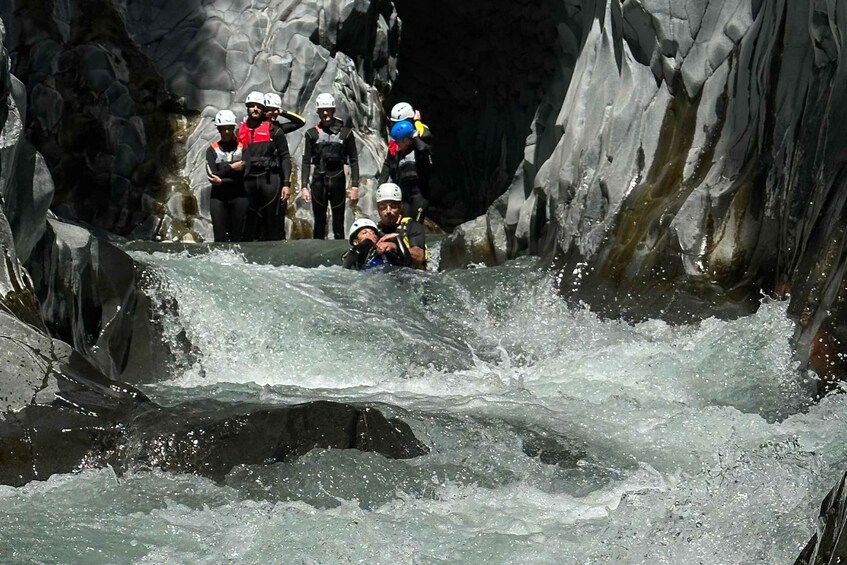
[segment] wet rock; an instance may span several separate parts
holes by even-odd
[[[824,500],[821,506],[816,532],[796,560],[794,565],[833,565],[847,560],[847,536],[845,536],[845,526],[847,518],[847,491],[845,491],[845,481],[847,474],[845,474]]]
[[[56,404],[52,406],[31,405],[17,412],[0,414],[0,483],[19,486],[33,480],[44,480],[53,474],[111,465],[117,472],[154,468],[181,473],[194,473],[220,481],[237,465],[273,464],[300,456],[315,448],[352,449],[376,452],[390,458],[408,458],[425,454],[428,448],[419,442],[406,424],[396,419],[387,419],[376,409],[323,401],[283,407],[229,406],[214,404],[162,408],[141,398],[105,402],[90,391],[83,399],[78,391],[65,400],[77,402],[76,409]]]

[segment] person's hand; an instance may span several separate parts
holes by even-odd
[[[281,189],[281,200],[286,201],[290,195],[290,187],[284,185]]]
[[[207,175],[209,182],[213,185],[217,186],[222,184],[223,183],[222,179],[218,176],[213,174],[209,174],[211,175]]]
[[[243,160],[239,160],[234,162],[230,164],[230,166],[232,170],[237,171],[243,170],[245,166],[245,162]]]
[[[308,187],[303,187],[301,190],[300,195],[302,199],[305,203],[309,203],[311,202],[311,198],[310,191]]]
[[[413,119],[416,121],[421,121],[421,115],[419,111],[417,110],[414,111]]]
[[[348,197],[350,200],[352,205],[358,202],[358,188],[355,186],[351,186],[349,190],[348,191]]]
[[[376,245],[377,252],[381,255],[383,255],[388,252],[394,251],[395,252],[399,251],[399,248],[395,240],[396,240],[398,233],[392,233],[382,236]]]

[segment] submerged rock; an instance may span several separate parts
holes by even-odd
[[[155,405],[136,393],[125,391],[122,397],[97,397],[98,392],[77,390],[63,396],[51,406],[31,405],[17,412],[0,414],[0,484],[19,486],[33,480],[44,480],[51,475],[110,465],[118,472],[151,468],[182,473],[193,473],[221,481],[234,466],[265,464],[284,461],[300,456],[315,448],[353,449],[376,452],[390,458],[410,458],[427,453],[428,448],[416,439],[408,425],[396,419],[387,419],[376,409],[325,401],[313,402],[291,406],[263,407],[210,403],[166,408]],[[83,400],[86,404],[68,405]]]

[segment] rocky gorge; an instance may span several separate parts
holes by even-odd
[[[212,238],[202,154],[214,134],[211,118],[219,108],[238,108],[249,90],[278,90],[285,106],[316,121],[312,106],[319,91],[334,92],[355,129],[363,180],[361,214],[374,214],[370,197],[386,150],[385,109],[398,100],[410,100],[436,133],[433,218],[452,232],[441,245],[440,269],[499,264],[526,255],[540,255],[555,273],[564,300],[586,303],[605,316],[687,322],[713,316],[734,318],[757,310],[763,295],[789,298],[799,367],[817,372],[823,393],[844,378],[845,309],[844,278],[845,134],[839,126],[844,111],[844,2],[731,1],[585,0],[440,4],[425,7],[408,1],[263,1],[167,2],[45,0],[5,3],[0,12],[4,25],[0,101],[0,176],[4,208],[0,223],[3,357],[1,391],[5,484],[117,460],[122,438],[92,430],[145,420],[147,401],[134,387],[165,377],[173,344],[161,340],[157,308],[144,291],[152,275],[122,250],[125,239],[200,242]],[[43,470],[35,463],[39,443],[24,438],[51,427],[76,429],[78,450]],[[325,421],[334,446],[355,446],[360,408],[339,405]],[[309,233],[310,210],[292,202],[287,228],[292,236]],[[424,452],[416,439],[398,431],[406,447],[386,451],[406,456]],[[821,562],[832,549],[810,549],[801,562]],[[302,153],[302,132],[288,137],[296,163]],[[841,547],[824,522],[816,539]],[[840,502],[838,486],[827,503]],[[172,466],[197,472],[195,465]]]

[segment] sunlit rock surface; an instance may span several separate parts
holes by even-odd
[[[710,2],[622,2],[611,0],[570,12],[581,18],[583,35],[573,42],[560,37],[560,61],[568,61],[578,52],[572,75],[568,79],[563,62],[558,76],[567,83],[565,99],[552,113],[542,103],[527,141],[526,156],[506,195],[489,208],[485,231],[476,225],[458,231],[444,249],[442,268],[479,262],[472,249],[490,249],[487,256],[500,259],[538,252],[555,258],[562,293],[611,315],[689,320],[714,314],[733,315],[754,310],[762,293],[792,294],[791,310],[802,322],[798,337],[801,350],[811,351],[810,364],[827,377],[844,374],[836,355],[845,339],[842,273],[845,135],[839,125],[845,107],[841,37],[834,22],[845,20],[845,5],[837,2],[789,3],[776,1]]]
[[[325,2],[245,1],[74,1],[53,3],[18,0],[0,5],[0,13],[8,28],[6,44],[13,56],[14,72],[24,81],[31,106],[29,136],[44,157],[59,187],[52,206],[58,215],[134,237],[173,240],[211,240],[208,185],[204,167],[205,149],[218,136],[211,120],[219,109],[230,108],[243,115],[243,101],[251,90],[280,92],[286,109],[303,114],[311,127],[318,121],[313,102],[319,92],[332,92],[339,102],[338,115],[354,125],[361,157],[362,213],[372,214],[373,179],[384,159],[383,114],[378,89],[388,87],[395,76],[398,23],[390,3],[346,1]],[[297,238],[311,235],[311,208],[291,202],[288,232]],[[294,162],[299,167],[302,145],[302,130],[288,136]]]

